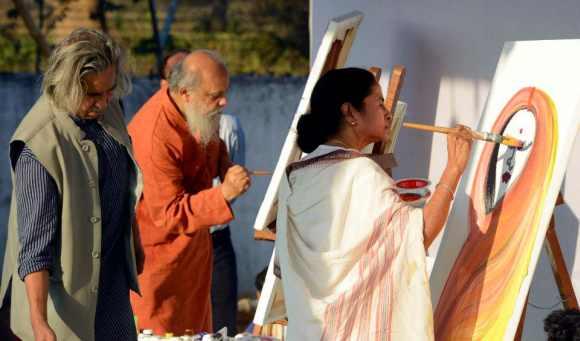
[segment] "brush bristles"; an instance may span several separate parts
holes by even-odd
[[[509,136],[503,136],[502,139],[501,143],[508,146],[518,148],[522,148],[524,144],[523,141],[517,139]]]

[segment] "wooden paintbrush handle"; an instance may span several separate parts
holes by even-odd
[[[250,175],[255,176],[271,176],[272,174],[272,172],[260,170],[257,170],[253,171],[249,171]]]
[[[435,126],[406,122],[402,125],[407,128],[415,129],[424,131],[442,133],[447,134],[455,132],[457,128],[452,128]],[[483,133],[473,130],[469,129],[470,134],[472,139],[480,140],[484,141],[488,141]]]
[[[404,127],[419,130],[442,133],[446,134],[454,132],[456,130],[453,128],[441,127],[428,125],[413,123],[404,122],[403,125]]]

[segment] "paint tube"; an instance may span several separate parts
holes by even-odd
[[[202,341],[225,341],[225,339],[223,335],[219,333],[210,333],[212,334],[207,334],[203,336]]]
[[[150,329],[144,329],[138,336],[138,341],[147,341],[152,340],[153,335],[153,331]]]

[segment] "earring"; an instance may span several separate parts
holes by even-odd
[[[358,123],[355,121],[353,121],[349,123],[353,126],[354,126]]]

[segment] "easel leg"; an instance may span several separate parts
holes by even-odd
[[[555,230],[555,220],[553,215],[546,235],[546,241],[545,245],[549,255],[553,273],[563,304],[566,309],[578,309],[578,302],[575,294],[570,276],[568,273],[562,251]]]
[[[529,292],[528,295],[526,298],[526,300],[522,313],[516,334],[514,338],[514,341],[521,341],[522,339],[524,325],[526,313],[527,311],[527,306],[529,298]]]
[[[578,303],[569,273],[568,273],[564,257],[557,236],[555,228],[555,220],[554,215],[552,215],[546,235],[544,244],[546,248],[549,257],[552,270],[560,295],[563,305],[567,309],[578,309]],[[514,340],[521,340],[524,324],[529,293],[525,304]],[[564,203],[563,196],[559,194],[556,204],[556,206],[560,205]]]

